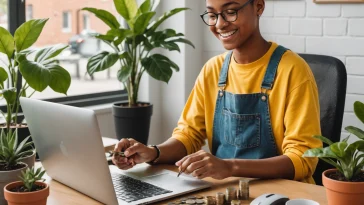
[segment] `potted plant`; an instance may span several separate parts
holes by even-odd
[[[30,154],[34,151],[26,149],[32,146],[32,142],[27,142],[29,137],[26,138],[18,144],[18,140],[17,129],[13,132],[11,128],[8,133],[2,128],[0,136],[0,205],[6,204],[6,201],[4,199],[4,193],[3,195],[4,186],[10,182],[16,181],[20,175],[22,170],[27,169],[27,164],[20,162],[21,158]]]
[[[322,175],[323,183],[326,189],[326,193],[329,205],[340,205],[344,204],[357,205],[364,205],[364,174],[363,170],[364,162],[364,131],[359,128],[352,126],[348,126],[344,129],[350,133],[355,135],[360,139],[352,143],[348,143],[349,136],[341,141],[334,143],[328,139],[322,136],[314,136],[330,146],[323,148],[316,148],[308,150],[304,153],[303,157],[317,157],[337,168],[324,171]],[[358,101],[354,103],[354,111],[359,120],[364,123],[364,104]]]
[[[22,24],[15,32],[13,37],[5,28],[0,27],[0,52],[4,54],[7,58],[7,68],[0,67],[0,89],[1,97],[5,98],[7,111],[6,113],[1,112],[6,122],[0,126],[4,129],[8,130],[18,128],[19,137],[20,141],[30,135],[28,127],[24,124],[18,115],[20,106],[19,97],[31,97],[36,91],[41,92],[49,86],[53,90],[57,92],[66,94],[71,82],[70,74],[65,69],[58,65],[58,61],[54,58],[69,46],[57,45],[43,48],[36,51],[29,48],[36,42],[42,31],[48,19],[33,19]],[[35,152],[29,158],[23,160],[28,162],[30,167],[34,165]],[[16,89],[17,85],[20,81],[18,73],[19,71],[23,77],[23,81],[21,89]],[[34,90],[30,93],[28,93],[30,87]]]
[[[180,51],[178,42],[194,46],[189,40],[183,38],[184,34],[178,33],[172,29],[157,30],[162,23],[170,17],[189,8],[177,8],[165,13],[154,21],[151,20],[156,15],[155,8],[159,5],[159,0],[146,0],[138,7],[136,0],[114,0],[114,4],[117,11],[124,19],[127,24],[127,28],[122,28],[116,17],[109,12],[104,10],[93,8],[82,8],[92,13],[110,27],[106,34],[95,34],[95,37],[106,43],[112,48],[113,52],[103,51],[91,57],[88,62],[87,66],[87,70],[90,75],[109,68],[119,61],[120,66],[117,75],[118,80],[123,84],[127,91],[128,95],[128,102],[118,102],[113,105],[113,112],[117,137],[118,139],[132,137],[146,145],[148,139],[150,120],[152,113],[152,104],[138,101],[138,92],[142,76],[145,72],[155,79],[168,83],[174,70],[179,72],[179,67],[166,56],[153,52],[155,48],[162,48],[171,51]]]
[[[44,183],[45,179],[42,179],[42,177],[45,173],[45,171],[41,171],[41,168],[38,168],[36,171],[34,167],[32,168],[27,168],[25,172],[22,171],[21,181],[18,181],[7,184],[4,188],[4,194],[5,198],[8,202],[8,205],[28,204],[41,205],[46,205],[47,201],[47,197],[49,196],[49,188],[48,184]]]

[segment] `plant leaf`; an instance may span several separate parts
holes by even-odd
[[[344,158],[345,156],[345,150],[348,145],[346,142],[337,142],[330,145],[331,152],[332,151],[336,155],[341,158]]]
[[[154,22],[150,28],[149,30],[148,28],[148,33],[151,32],[154,32],[160,25],[161,24],[167,19],[172,16],[182,11],[187,10],[190,8],[176,8],[168,12],[164,13],[164,15],[159,18],[156,22]],[[148,34],[146,34],[148,35],[150,34]]]
[[[7,104],[11,104],[11,105],[15,104],[17,96],[16,93],[16,88],[12,87],[12,88],[2,90],[2,93],[7,103]]]
[[[59,45],[51,46],[44,48],[37,52],[36,56],[35,57],[35,61],[38,62],[43,62],[54,57],[58,56],[64,49],[68,48],[68,45],[64,46],[66,45],[57,44]]]
[[[97,17],[111,28],[114,29],[118,29],[120,27],[120,23],[119,23],[114,15],[107,11],[102,9],[98,9],[94,8],[87,7],[82,9],[90,12],[96,15],[96,17]]]
[[[58,65],[51,65],[46,67],[49,69],[51,78],[50,79],[49,85],[53,91],[54,90],[56,92],[62,93],[66,95],[71,83],[71,77],[67,70],[66,70],[62,67]]]
[[[144,33],[149,23],[149,22],[153,17],[156,13],[157,12],[148,12],[141,14],[136,20],[134,26],[134,35],[138,35]]]
[[[42,31],[44,26],[48,20],[49,19],[34,19],[26,22],[21,25],[15,32],[14,38],[17,52],[19,52],[30,47],[31,46],[36,42]]]
[[[20,71],[23,76],[24,79],[26,80],[30,87],[39,92],[42,92],[49,84],[51,78],[50,73],[50,71],[43,65],[39,63],[26,60],[23,60],[19,66]]]
[[[333,144],[333,142],[329,139],[323,136],[318,135],[314,135],[313,137],[320,140],[325,143],[329,145]]]
[[[193,47],[194,49],[195,47],[192,42],[186,39],[180,38],[178,39],[176,39],[168,41],[169,42],[181,42],[189,45]]]
[[[136,16],[138,10],[138,6],[135,0],[114,0],[114,4],[118,13],[125,19],[128,21],[132,19]]]
[[[0,27],[0,51],[8,56],[8,58],[11,58],[14,52],[15,47],[14,44],[14,39],[12,35],[11,35],[9,31],[2,27]]]
[[[362,102],[356,101],[354,104],[354,112],[355,114],[362,123],[364,123],[364,104]]]
[[[129,66],[124,66],[118,71],[117,76],[119,81],[122,82],[126,82],[128,79],[132,71],[131,67]]]
[[[112,66],[116,63],[119,58],[119,55],[116,53],[110,53],[106,51],[104,51],[92,57],[91,57],[88,62],[87,66],[87,70],[90,75],[91,75],[96,72],[102,71]]]
[[[8,74],[4,68],[2,67],[0,67],[0,83],[2,87],[3,88],[4,88],[4,84],[3,84],[8,78]]]
[[[150,75],[154,78],[161,81],[168,83],[171,77],[173,72],[171,68],[172,66],[171,61],[166,57],[162,55],[158,54],[155,54],[148,57],[149,58],[144,58],[141,63],[148,73]],[[175,66],[175,65],[176,64],[172,65]]]
[[[364,131],[359,128],[352,126],[349,126],[345,127],[345,129],[346,130],[351,133],[358,137],[359,138],[363,140],[364,140]]]
[[[141,5],[139,8],[138,12],[141,13],[145,13],[150,11],[151,9],[151,1],[149,0],[145,0]]]

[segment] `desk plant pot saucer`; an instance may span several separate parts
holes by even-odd
[[[21,204],[32,205],[46,205],[47,203],[47,199],[49,195],[49,185],[43,182],[35,182],[36,185],[39,186],[40,190],[35,191],[31,192],[15,192],[10,190],[16,189],[24,184],[20,181],[16,181],[5,186],[4,191],[5,198],[8,202],[8,205],[17,205]]]

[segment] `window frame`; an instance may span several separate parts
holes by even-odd
[[[47,101],[79,107],[93,106],[96,105],[106,104],[123,101],[127,101],[128,99],[126,90],[107,91],[98,93],[83,94],[79,95],[62,97],[43,99],[41,100]],[[8,26],[10,33],[14,34],[15,30],[23,23],[24,23],[26,18],[25,3],[26,0],[8,0]],[[22,85],[22,77],[19,71],[17,74],[18,76],[17,89],[20,90]],[[1,105],[0,108],[3,112],[6,112],[6,105]]]

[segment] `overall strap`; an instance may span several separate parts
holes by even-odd
[[[220,88],[224,88],[226,85],[228,71],[231,57],[233,52],[231,51],[229,51],[224,60],[224,61],[219,77],[218,85]]]
[[[281,59],[283,55],[288,49],[284,47],[279,45],[275,50],[272,55],[269,62],[264,78],[262,83],[261,88],[264,89],[268,90],[272,89],[278,66]]]

